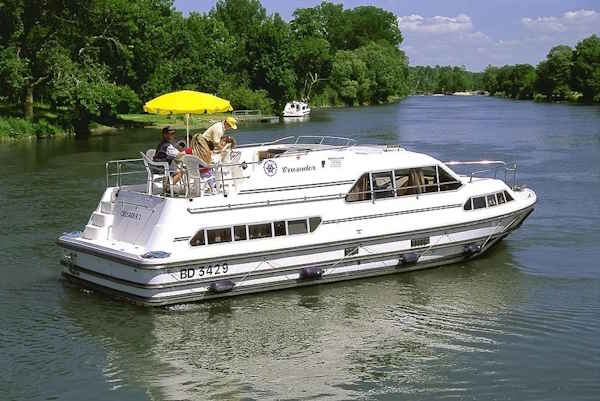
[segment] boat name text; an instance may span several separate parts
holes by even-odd
[[[312,165],[305,165],[307,166],[297,167],[285,167],[287,166],[282,167],[282,171],[284,174],[287,173],[296,173],[301,172],[314,171],[316,170],[316,166]]]
[[[138,213],[131,211],[122,210],[120,214],[122,217],[129,218],[137,220],[141,220],[141,216],[142,217],[140,213]]]

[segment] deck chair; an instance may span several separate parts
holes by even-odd
[[[164,188],[163,182],[164,184],[165,180],[168,184],[170,195],[174,197],[173,190],[173,184],[171,175],[169,173],[169,164],[166,162],[155,162],[144,153],[140,151],[147,173],[147,194],[154,194],[154,185],[158,182]]]
[[[154,149],[148,149],[145,154],[150,160],[154,160],[153,159],[156,153],[156,150]]]
[[[200,173],[200,168],[209,168],[202,160],[196,156],[192,155],[183,155],[182,162],[185,170],[186,190],[186,197],[193,196],[202,196],[204,190],[206,185],[210,185],[210,179],[214,180],[214,176],[207,180],[203,178]]]

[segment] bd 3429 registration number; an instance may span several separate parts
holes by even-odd
[[[200,266],[180,269],[180,279],[184,279],[199,278],[206,276],[212,276],[217,275],[224,274],[228,272],[228,263],[218,263],[204,266]]]

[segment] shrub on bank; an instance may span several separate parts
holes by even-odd
[[[61,129],[45,120],[40,120],[36,122],[20,118],[8,117],[0,117],[0,137],[9,138],[24,138],[32,136],[41,137],[52,136],[61,131]]]

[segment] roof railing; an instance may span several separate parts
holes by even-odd
[[[469,176],[469,182],[472,182],[474,177],[484,175],[482,174],[493,172],[493,178],[497,178],[499,172],[504,172],[504,182],[508,184],[513,189],[517,188],[517,175],[518,167],[516,162],[508,164],[504,161],[496,160],[481,160],[479,161],[448,161],[443,163],[449,166],[474,165],[491,166],[491,167],[471,172]],[[509,180],[512,177],[512,185],[510,185]]]

